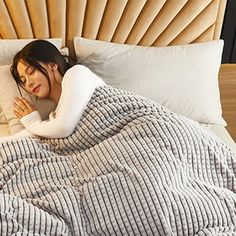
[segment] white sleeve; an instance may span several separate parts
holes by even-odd
[[[104,82],[91,71],[87,68],[81,65],[76,65],[67,71],[63,78],[62,85],[62,91],[60,99],[53,118],[46,121],[42,121],[40,116],[37,111],[33,112],[28,115],[21,118],[21,121],[25,128],[34,134],[42,137],[51,138],[60,138],[68,136],[73,132],[79,121],[85,108],[91,97],[96,87],[104,85]]]

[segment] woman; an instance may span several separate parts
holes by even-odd
[[[81,65],[76,65],[72,67],[66,61],[55,46],[49,42],[44,40],[35,40],[27,45],[15,55],[11,69],[12,74],[17,83],[28,92],[40,98],[49,98],[58,104],[57,105],[56,111],[51,113],[48,121],[42,121],[38,111],[23,97],[16,98],[14,104],[14,112],[28,131],[35,135],[48,138],[59,138],[69,136],[75,128],[81,116],[86,105],[95,89],[99,86],[104,85],[104,82],[87,68]]]

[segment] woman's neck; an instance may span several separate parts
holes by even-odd
[[[54,87],[50,94],[50,99],[51,99],[57,104],[58,104],[61,94],[62,89],[61,88],[61,84],[57,84],[57,82],[54,86]]]
[[[49,98],[53,100],[57,105],[58,103],[61,95],[62,89],[61,83],[62,81],[62,77],[60,73],[56,70],[53,76],[53,80],[51,80],[51,90]]]

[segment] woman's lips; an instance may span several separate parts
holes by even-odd
[[[38,85],[38,86],[34,88],[32,92],[34,93],[38,93],[40,89],[40,86],[42,85]]]

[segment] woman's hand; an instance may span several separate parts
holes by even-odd
[[[17,97],[14,102],[13,105],[14,108],[13,111],[17,118],[21,119],[22,117],[27,115],[36,110],[34,106],[26,99],[22,97]]]

